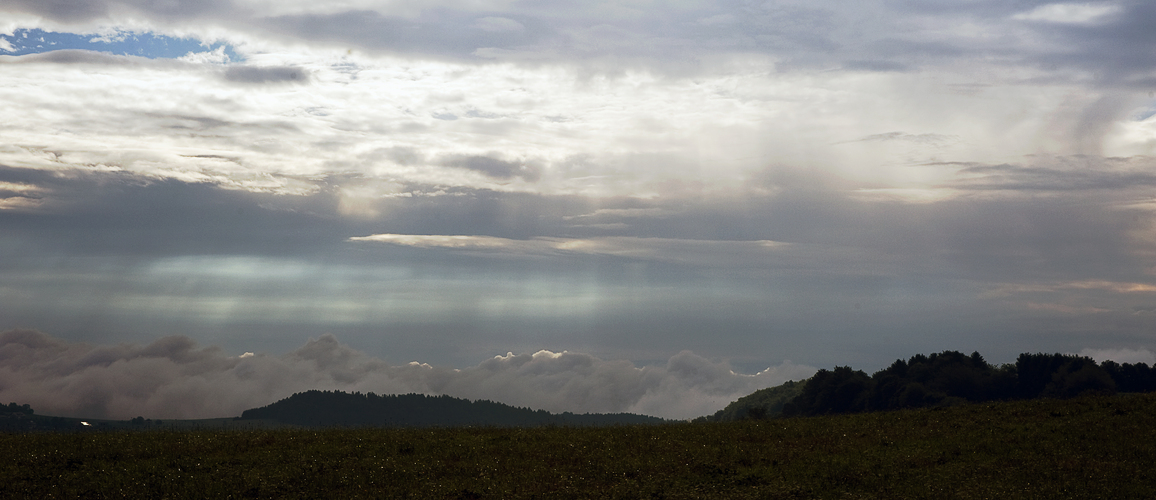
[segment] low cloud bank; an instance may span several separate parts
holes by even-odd
[[[1147,349],[1130,349],[1126,348],[1112,349],[1100,349],[1086,348],[1081,350],[1079,355],[1089,357],[1100,363],[1110,360],[1119,363],[1143,363],[1151,365],[1156,363],[1156,355]]]
[[[752,375],[736,374],[726,362],[713,362],[686,350],[674,356],[663,366],[637,366],[626,360],[604,360],[582,353],[540,351],[536,353],[499,355],[466,369],[442,368],[416,362],[394,366],[343,345],[328,333],[283,356],[258,353],[229,356],[217,347],[201,347],[184,336],[163,337],[145,346],[124,344],[103,346],[65,341],[35,330],[17,329],[0,333],[0,402],[29,403],[39,414],[124,419],[140,415],[150,418],[203,418],[236,416],[246,409],[265,405],[300,391],[315,389],[369,392],[442,394],[469,399],[485,399],[554,412],[632,412],[671,418],[690,418],[715,412],[733,400],[764,387],[811,376],[817,369],[787,362]]]

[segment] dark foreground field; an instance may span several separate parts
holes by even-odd
[[[1156,490],[1156,395],[1128,395],[1063,401],[1041,400],[845,416],[721,423],[602,428],[391,430],[227,430],[0,434],[0,498],[736,498],[1152,498]]]

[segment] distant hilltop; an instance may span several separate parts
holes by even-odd
[[[386,395],[311,390],[296,394],[266,406],[244,411],[240,418],[247,420],[269,420],[281,423],[309,427],[450,427],[473,426],[512,427],[563,426],[590,426],[658,424],[668,422],[661,418],[627,413],[605,414],[554,414],[541,410],[515,407],[486,400],[473,401],[447,396],[429,396],[420,394]]]
[[[991,365],[977,351],[968,356],[955,350],[927,355],[916,355],[907,360],[898,359],[890,366],[869,376],[865,372],[840,365],[831,370],[822,369],[809,379],[757,391],[734,402],[712,415],[694,419],[700,422],[715,422],[778,417],[810,416],[944,406],[990,401],[1004,401],[1043,398],[1065,399],[1087,394],[1113,394],[1117,392],[1156,392],[1156,370],[1144,363],[1124,364],[1108,361],[1097,364],[1092,358],[1066,354],[1023,353],[1014,364]]]

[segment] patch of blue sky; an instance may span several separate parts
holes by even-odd
[[[208,44],[192,38],[176,38],[150,33],[121,32],[111,35],[82,34],[53,32],[36,29],[17,29],[10,35],[0,35],[0,54],[13,55],[23,55],[68,49],[77,49],[111,53],[117,55],[133,55],[152,59],[163,58],[178,58],[191,53],[213,51],[222,47],[231,62],[243,62],[244,58],[237,54],[231,45],[221,42]]]
[[[1132,119],[1135,121],[1144,121],[1156,115],[1156,101],[1151,101],[1145,106],[1134,110],[1132,114]]]

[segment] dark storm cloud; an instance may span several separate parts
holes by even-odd
[[[361,177],[330,176],[310,195],[273,195],[110,171],[0,169],[5,196],[34,198],[40,205],[0,210],[2,316],[15,324],[57,325],[75,339],[98,323],[120,325],[168,315],[176,322],[221,322],[254,331],[294,322],[294,335],[332,323],[344,325],[362,343],[372,331],[415,345],[462,342],[450,329],[511,344],[560,345],[608,346],[645,352],[657,331],[673,345],[711,354],[762,345],[770,327],[792,358],[814,363],[846,362],[824,344],[846,345],[845,355],[882,363],[911,354],[868,339],[879,334],[923,343],[928,350],[981,347],[955,344],[952,335],[1011,327],[1025,314],[1001,309],[1023,294],[988,302],[975,298],[994,289],[1060,290],[1030,299],[1031,314],[1075,314],[1069,304],[1048,302],[1058,295],[1069,301],[1084,289],[1063,284],[1090,281],[1147,283],[1149,261],[1141,235],[1154,222],[1150,213],[1125,207],[1150,198],[1146,159],[1036,158],[1025,165],[960,165],[960,182],[952,188],[974,194],[931,203],[909,203],[861,197],[853,187],[812,181],[806,172],[769,172],[748,182],[750,190],[722,199],[690,197],[595,199],[453,188],[439,193],[436,186],[404,185],[410,195],[377,199],[378,218],[341,217],[339,208],[341,186],[362,184]],[[443,247],[416,248],[348,241],[372,234],[423,235],[478,235],[524,242],[543,238],[560,251],[504,255]],[[534,303],[545,289],[560,298],[548,308],[580,300],[584,288],[605,298],[590,309],[536,324],[519,305],[496,317],[471,304],[491,296],[511,304]],[[1117,315],[1121,339],[1150,327],[1156,316],[1133,314],[1136,302],[1115,303],[1107,296],[1096,299],[1095,315]],[[1095,329],[1096,318],[1083,316],[1019,327],[1023,339],[1042,334],[1038,328]],[[437,314],[383,308],[394,299],[436,305]],[[402,315],[428,332],[416,340],[392,327]],[[603,245],[590,251],[566,250],[566,243],[586,244],[585,239]],[[1034,347],[1022,343],[989,354],[998,357]],[[1087,347],[1075,334],[1061,348],[1075,351]],[[279,346],[296,337],[274,332],[267,337]],[[169,327],[165,331],[201,331],[203,326]],[[131,308],[159,300],[147,314]],[[702,336],[702,331],[727,331],[726,337]],[[370,312],[340,316],[351,306]],[[585,333],[555,337],[554,330]],[[224,319],[200,319],[212,312]],[[1034,197],[1040,191],[1060,196]]]
[[[538,180],[541,174],[539,169],[532,164],[504,160],[488,156],[478,156],[457,156],[444,159],[441,164],[448,166],[476,171],[493,178],[500,179],[508,179],[519,177],[531,182]]]
[[[1133,0],[1090,5],[1119,6],[1117,11],[1106,15],[1092,23],[1035,23],[1034,29],[1046,37],[1052,50],[1039,54],[1039,63],[1043,65],[1065,65],[1096,72],[1098,79],[1110,83],[1137,86],[1144,88],[1156,85],[1156,75],[1152,75],[1152,68],[1156,66],[1156,33],[1150,28],[1156,21],[1156,4],[1142,0]]]
[[[266,202],[273,206],[284,205],[285,198],[222,188],[208,183],[189,183],[118,172],[92,172],[80,170],[47,171],[0,167],[0,181],[35,185],[43,202],[35,211],[0,211],[0,223],[6,235],[46,245],[43,251],[145,256],[154,255],[221,253],[261,254],[302,251],[324,245],[326,232],[337,242],[345,235],[330,206],[323,200],[296,198],[289,205],[293,211],[262,208]],[[299,232],[301,227],[311,227],[308,233]]]
[[[225,71],[224,76],[227,81],[239,83],[262,84],[273,84],[282,83],[303,84],[308,83],[311,79],[309,72],[302,68],[289,66],[266,67],[250,66],[229,66]]]
[[[88,50],[67,49],[20,56],[0,56],[0,64],[33,64],[46,62],[65,65],[74,64],[110,66],[131,66],[136,65],[171,66],[172,62],[162,61],[154,61],[141,57],[122,55],[118,55]]]
[[[155,16],[165,19],[182,19],[202,17],[215,13],[232,11],[233,2],[226,0],[169,0],[165,1],[139,0],[118,1],[114,0],[6,0],[4,3],[28,12],[43,16],[52,20],[69,23],[99,20],[106,17],[118,7],[124,6],[143,14]]]
[[[378,199],[376,209],[389,217],[362,219],[339,216],[339,188],[358,179],[330,178],[312,195],[274,195],[226,189],[210,184],[160,180],[126,173],[0,169],[0,182],[8,185],[5,197],[23,197],[39,201],[37,208],[0,211],[0,227],[7,236],[25,242],[28,254],[10,253],[6,259],[10,264],[47,255],[120,255],[152,258],[185,255],[329,256],[338,259],[367,257],[346,241],[351,237],[375,234],[478,235],[521,240],[536,238],[585,238],[628,235],[637,238],[720,241],[769,241],[808,246],[800,255],[791,250],[759,267],[818,269],[834,274],[927,272],[965,277],[1051,273],[1066,280],[1084,275],[1111,279],[1143,269],[1131,238],[1151,220],[1147,213],[1120,207],[1145,200],[1143,189],[1156,183],[1144,159],[1059,158],[1028,165],[964,165],[954,189],[1013,195],[989,198],[963,197],[924,205],[860,199],[851,191],[794,187],[771,195],[752,192],[728,200],[626,199],[593,200],[574,196],[550,196],[458,189],[455,195],[422,195],[435,187],[411,185],[413,196]],[[1029,194],[1042,191],[1071,192],[1067,197],[1036,199]],[[1110,276],[1100,276],[1115,264],[1120,268]],[[572,263],[582,270],[589,266],[580,259]],[[784,182],[782,175],[761,182]]]
[[[1156,164],[1156,160],[1145,157],[1121,158],[1106,158],[1082,155],[1056,158],[1043,157],[1027,164],[972,165],[959,169],[962,178],[950,186],[960,189],[991,191],[1008,190],[1031,191],[1075,191],[1104,190],[1127,192],[1156,185],[1156,174],[1152,171]],[[1131,197],[1124,195],[1120,202],[1131,201]],[[1110,201],[1113,196],[1107,195],[1104,201]]]
[[[55,252],[153,257],[178,255],[229,254],[283,256],[324,254],[342,249],[348,237],[385,232],[408,234],[484,234],[509,238],[562,235],[566,229],[565,217],[595,211],[593,200],[572,196],[549,196],[411,184],[402,186],[410,196],[378,199],[374,207],[390,216],[379,220],[342,217],[339,209],[341,188],[367,182],[360,176],[330,176],[317,182],[313,194],[281,195],[225,188],[208,182],[194,183],[123,172],[105,172],[71,169],[53,171],[0,167],[0,185],[21,190],[11,195],[34,198],[42,202],[34,209],[0,210],[0,227],[6,236],[45,246],[39,252]],[[494,176],[530,175],[520,166],[504,163],[482,165],[500,170],[485,172]]]
[[[100,18],[108,14],[108,2],[96,0],[8,0],[3,3],[10,8],[15,7],[26,12],[44,16],[50,19],[65,22],[75,22],[88,21]]]

